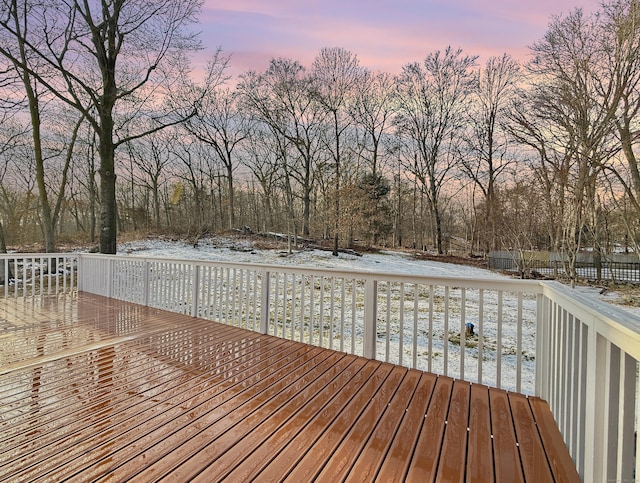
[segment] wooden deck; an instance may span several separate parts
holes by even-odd
[[[0,300],[0,481],[83,481],[105,479],[121,481],[252,481],[431,481],[580,481],[545,401],[285,340],[202,320],[86,294],[71,296]]]

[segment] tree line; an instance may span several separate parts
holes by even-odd
[[[101,252],[114,254],[118,235],[128,232],[172,232],[195,237],[247,226],[256,231],[330,240],[334,250],[355,244],[413,247],[443,253],[456,249],[481,255],[495,249],[547,249],[565,252],[571,260],[585,247],[603,255],[616,248],[638,250],[640,210],[640,171],[637,164],[640,98],[640,8],[638,0],[609,0],[589,16],[579,9],[551,18],[545,35],[530,47],[531,59],[523,65],[507,53],[479,63],[478,57],[450,47],[428,53],[423,59],[403,66],[398,75],[366,69],[355,54],[341,47],[323,47],[308,67],[291,58],[273,58],[264,71],[248,71],[231,80],[227,73],[232,57],[218,48],[204,68],[192,62],[202,47],[192,28],[200,11],[200,0],[159,0],[63,1],[0,0],[0,88],[4,94],[0,106],[0,242],[3,246],[43,239],[45,251],[54,251],[60,238],[83,237],[98,244]]]

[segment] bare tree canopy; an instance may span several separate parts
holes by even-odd
[[[510,165],[514,163],[513,149],[509,150],[510,139],[504,127],[510,107],[522,77],[518,63],[506,53],[500,57],[491,57],[479,71],[473,95],[473,102],[468,114],[468,127],[459,154],[461,169],[481,192],[484,199],[484,219],[482,224],[484,233],[484,252],[497,249],[497,187],[499,178]]]
[[[464,55],[460,49],[454,50],[449,47],[444,52],[438,51],[427,56],[422,64],[414,63],[406,65],[398,81],[398,112],[396,124],[400,132],[409,139],[415,151],[414,159],[408,161],[406,167],[419,181],[426,191],[435,223],[434,239],[438,253],[443,253],[442,229],[442,212],[439,204],[441,191],[448,174],[454,167],[451,141],[462,126],[468,106],[468,99],[474,85],[475,78],[471,68],[475,65],[476,57]]]
[[[343,48],[323,48],[313,62],[313,75],[315,82],[314,96],[327,114],[331,127],[325,131],[325,144],[331,155],[335,175],[334,180],[334,234],[333,255],[338,256],[340,224],[340,186],[342,165],[345,155],[344,138],[352,120],[348,113],[352,104],[358,83],[363,80],[364,70],[360,67],[358,57]]]

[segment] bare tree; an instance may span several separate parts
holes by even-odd
[[[164,130],[155,132],[138,140],[128,143],[127,148],[130,159],[136,169],[132,168],[132,181],[136,181],[150,191],[153,204],[153,222],[156,228],[161,228],[161,212],[162,204],[160,198],[162,184],[166,181],[166,168],[172,161],[172,146],[176,145],[178,137],[174,130]]]
[[[300,186],[303,209],[302,218],[302,236],[309,236],[311,197],[322,129],[326,116],[311,93],[313,80],[307,75],[303,66],[296,61],[281,58],[271,60],[270,66],[263,75],[252,71],[242,75],[238,88],[242,95],[242,101],[246,109],[254,118],[267,124],[273,132],[285,139],[295,151],[295,155],[289,157],[286,164],[287,184],[293,178]]]
[[[96,228],[96,209],[99,202],[96,181],[96,134],[87,122],[81,126],[81,132],[78,133],[78,146],[75,152],[74,160],[70,167],[70,178],[68,194],[68,200],[75,222],[77,231],[83,231],[88,232],[89,241],[93,244],[96,240],[95,232]]]
[[[9,109],[0,110],[0,193],[4,192],[5,176],[9,168],[10,161],[13,157],[13,153],[20,144],[27,133],[24,127],[14,119],[12,106],[3,106]],[[4,228],[4,224],[0,219],[0,253],[7,253],[7,246]],[[4,265],[0,269],[0,279],[5,280],[9,274],[4,274]],[[0,202],[0,207],[6,204]]]
[[[592,17],[585,16],[579,8],[563,18],[554,18],[544,38],[531,46],[535,57],[528,66],[532,81],[529,110],[519,115],[521,126],[527,125],[530,132],[534,130],[543,135],[538,137],[538,152],[549,151],[544,145],[555,145],[556,159],[564,159],[566,173],[568,177],[567,190],[568,209],[564,210],[564,225],[563,247],[568,259],[568,271],[573,284],[577,280],[576,263],[577,255],[584,243],[584,238],[588,231],[595,229],[597,179],[606,163],[617,148],[612,142],[617,101],[620,94],[615,82],[601,70],[603,53],[598,44],[598,28]],[[600,247],[596,239],[593,247],[599,254]],[[602,106],[613,106],[606,110]]]
[[[527,162],[543,194],[545,219],[544,225],[548,234],[550,247],[556,251],[560,251],[563,245],[565,212],[569,209],[568,204],[569,183],[571,183],[570,172],[573,154],[571,150],[566,150],[566,143],[563,137],[552,133],[547,129],[547,124],[541,120],[530,116],[538,107],[530,92],[522,89],[518,98],[513,100],[513,106],[509,114],[508,132],[526,153]]]
[[[14,30],[18,43],[15,58],[7,57],[16,73],[16,77],[23,87],[31,124],[31,132],[37,184],[40,201],[40,207],[44,238],[44,252],[55,252],[54,225],[48,190],[46,189],[45,176],[45,158],[42,135],[41,89],[28,69],[20,69],[21,66],[37,64],[38,59],[31,55],[25,43],[26,36],[30,26],[27,24],[29,17],[26,6],[21,12],[18,8],[11,9],[3,21]],[[37,48],[43,48],[44,43],[40,42]]]
[[[497,247],[497,231],[495,215],[497,208],[497,183],[500,176],[515,158],[508,155],[508,141],[506,132],[501,128],[505,121],[505,115],[512,99],[520,76],[518,63],[505,53],[502,57],[491,57],[479,72],[469,117],[469,130],[464,143],[466,148],[460,156],[460,167],[482,193],[484,200],[484,217],[482,225],[485,234],[483,250],[488,251]]]
[[[107,2],[94,0],[63,0],[36,2],[25,0],[3,0],[0,4],[0,32],[5,40],[0,47],[0,54],[11,61],[20,72],[27,76],[29,85],[40,84],[51,94],[81,112],[97,133],[99,145],[101,208],[100,252],[115,253],[117,236],[115,150],[125,142],[145,135],[148,131],[131,129],[127,136],[119,129],[134,118],[138,120],[146,112],[142,105],[156,104],[165,91],[170,89],[184,72],[183,53],[200,47],[195,35],[186,31],[185,27],[196,20],[201,0],[116,0]],[[179,122],[194,112],[192,107],[182,106],[170,115],[157,120],[154,130]],[[132,116],[117,120],[117,106],[127,102],[135,104],[138,108],[127,111]]]
[[[438,51],[427,56],[422,64],[414,63],[405,66],[402,73],[397,80],[398,88],[397,94],[398,110],[395,122],[401,135],[409,139],[415,147],[416,155],[414,159],[407,163],[406,167],[421,184],[428,198],[430,210],[435,222],[434,244],[439,254],[443,254],[442,211],[439,203],[442,187],[455,164],[451,149],[453,140],[462,128],[468,104],[468,99],[474,84],[474,76],[471,69],[475,64],[476,57],[463,55],[460,49],[454,51],[449,47],[443,52]]]
[[[253,126],[250,132],[246,154],[243,164],[249,168],[258,182],[262,191],[261,195],[264,212],[261,231],[273,230],[276,224],[275,219],[274,206],[277,196],[278,187],[283,184],[284,172],[282,168],[286,161],[290,148],[287,142],[278,142],[284,138],[272,132],[267,125],[260,123]],[[289,216],[293,215],[293,206],[288,204]]]
[[[380,160],[382,148],[383,136],[388,133],[395,111],[393,96],[395,88],[394,79],[390,74],[383,72],[374,73],[365,70],[355,89],[354,98],[350,106],[350,111],[355,123],[363,130],[364,136],[363,143],[364,157],[369,162],[371,173],[375,176],[380,168]]]
[[[250,127],[247,117],[238,109],[237,98],[236,94],[229,89],[215,90],[206,88],[200,100],[197,114],[184,124],[185,129],[199,141],[211,146],[224,167],[227,184],[228,198],[227,227],[231,230],[235,225],[234,173],[239,163],[236,153],[238,148],[248,135]]]
[[[612,163],[605,166],[608,175],[612,175],[621,186],[634,209],[636,218],[640,217],[640,170],[636,153],[640,136],[640,2],[636,0],[613,0],[604,4],[597,17],[599,32],[597,39],[603,54],[602,72],[604,83],[596,85],[605,104],[602,108],[606,111],[616,110],[615,123],[619,145],[625,160],[624,166],[618,166]],[[606,96],[609,83],[615,84],[618,96]],[[639,243],[631,229],[629,233],[638,249]]]
[[[334,234],[333,255],[338,256],[338,250],[340,226],[340,198],[341,172],[344,155],[344,146],[343,139],[352,121],[348,111],[358,83],[362,81],[364,71],[359,65],[359,61],[355,55],[342,48],[323,48],[313,62],[314,90],[314,95],[327,113],[331,123],[331,127],[325,142],[333,160],[334,176]]]

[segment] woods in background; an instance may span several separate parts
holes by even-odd
[[[603,254],[618,249],[637,251],[640,240],[640,171],[637,164],[640,98],[640,6],[637,0],[608,1],[592,16],[577,9],[565,16],[553,18],[544,37],[531,46],[532,60],[523,66],[507,54],[481,62],[473,55],[447,46],[403,67],[398,76],[362,68],[356,54],[339,47],[324,47],[308,67],[291,58],[273,58],[265,72],[249,71],[232,80],[225,73],[231,59],[218,49],[204,69],[193,70],[188,58],[201,47],[189,28],[198,15],[199,3],[168,0],[150,3],[140,0],[105,2],[0,0],[0,88],[3,92],[0,114],[0,241],[4,245],[42,241],[45,251],[54,251],[60,239],[96,241],[104,253],[115,253],[117,235],[126,232],[168,232],[195,237],[248,225],[253,230],[330,240],[334,250],[353,245],[403,246],[446,253],[453,249],[481,255],[495,249],[546,249],[563,252],[571,259],[584,247]]]

